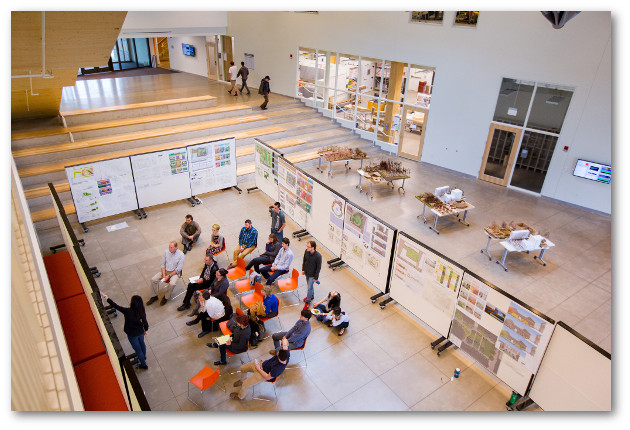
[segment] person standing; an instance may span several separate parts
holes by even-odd
[[[145,309],[141,297],[137,295],[132,296],[129,308],[120,306],[101,292],[101,297],[114,308],[119,311],[124,315],[124,331],[127,335],[130,343],[135,352],[140,363],[136,366],[142,369],[148,369],[146,362],[146,347],[144,339],[149,327],[146,317]]]
[[[243,91],[243,89],[247,89],[247,94],[250,95],[250,90],[247,85],[247,82],[249,71],[244,62],[241,62],[241,67],[237,73],[237,77],[241,75],[242,82],[242,86],[240,90],[241,95]]]
[[[318,281],[320,270],[321,270],[322,258],[321,254],[316,249],[316,243],[313,241],[308,241],[307,244],[303,259],[302,273],[306,278],[308,288],[306,297],[303,299],[305,303],[304,309],[308,309],[312,300],[314,299],[314,289],[313,284]]]
[[[267,105],[269,101],[270,88],[269,84],[270,78],[269,76],[264,76],[266,77],[262,79],[260,84],[258,93],[264,96],[264,100],[263,104],[259,107],[263,110],[267,109]]]
[[[231,86],[230,90],[228,90],[228,93],[232,94],[232,90],[234,92],[234,96],[238,95],[236,87],[236,82],[238,71],[237,67],[235,66],[233,61],[230,62],[230,68],[229,66],[228,72],[230,76],[230,80]]]
[[[171,241],[168,248],[164,253],[161,262],[161,267],[160,272],[156,273],[151,280],[151,288],[150,293],[155,294],[147,301],[146,305],[149,306],[159,299],[160,294],[162,297],[160,303],[161,307],[167,303],[166,295],[171,297],[173,290],[176,285],[183,268],[185,256],[179,249],[176,241]],[[166,284],[166,288],[161,288],[162,284]]]
[[[284,212],[280,210],[280,206],[281,206],[279,202],[275,202],[271,214],[272,221],[271,224],[271,233],[276,235],[277,239],[282,242],[283,235],[283,231],[286,225]]]
[[[193,220],[193,216],[189,214],[185,216],[185,223],[183,223],[180,229],[180,235],[182,236],[183,252],[185,254],[192,248],[192,244],[198,240],[201,232],[201,228],[199,224]]]

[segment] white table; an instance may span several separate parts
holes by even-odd
[[[328,175],[331,179],[333,177],[332,170],[332,166],[333,162],[345,162],[345,166],[347,170],[351,170],[349,163],[352,159],[353,160],[357,158],[344,158],[346,159],[331,160],[327,161],[329,164],[329,170]],[[325,159],[326,155],[322,154],[320,154],[319,159],[318,170],[322,173],[323,173],[322,164],[322,159]],[[363,164],[363,160],[368,157],[364,157],[366,158],[360,158],[360,168],[361,170]]]
[[[389,177],[378,176],[378,180],[373,179],[373,177],[362,169],[358,169],[357,172],[359,175],[359,183],[356,187],[360,192],[364,192],[361,184],[363,176],[367,178],[370,183],[370,191],[366,192],[366,196],[372,200],[373,200],[373,192],[372,187],[373,183],[377,182],[381,183],[385,183],[389,185],[394,189],[396,187],[393,183],[394,180],[402,180],[402,184],[398,189],[399,193],[402,189],[403,196],[405,193],[404,184],[406,179],[410,178],[409,176]],[[380,176],[381,175],[379,171]]]
[[[533,235],[526,239],[518,241],[507,240],[499,243],[504,247],[504,251],[501,260],[496,260],[496,263],[501,265],[505,271],[509,271],[505,264],[506,258],[509,252],[524,252],[528,253],[532,251],[540,250],[540,255],[534,256],[534,260],[540,261],[546,267],[546,263],[543,258],[547,250],[556,245],[547,239],[544,245],[540,246],[540,240],[541,236]]]
[[[430,207],[431,212],[435,214],[433,225],[429,225],[429,228],[434,231],[438,234],[440,233],[437,227],[438,219],[445,216],[452,215],[456,215],[458,222],[462,223],[467,226],[471,226],[467,221],[467,217],[468,211],[475,208],[475,207],[466,201],[466,208],[452,208],[445,212],[444,211],[440,212],[430,206],[417,196],[418,200],[423,203],[423,210],[422,214],[417,217],[418,219],[423,218],[425,225],[428,221],[425,215],[426,208]],[[463,216],[461,219],[459,215],[463,212]]]

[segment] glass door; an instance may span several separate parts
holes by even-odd
[[[497,124],[492,124],[488,136],[487,143],[482,164],[478,178],[498,185],[506,186],[512,171],[522,133],[521,129],[506,126]]]
[[[400,138],[398,148],[398,155],[407,158],[418,161],[422,160],[421,159],[423,143],[428,115],[428,110],[409,106],[405,106],[402,113],[403,123],[400,134]]]

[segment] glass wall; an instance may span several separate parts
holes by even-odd
[[[297,95],[309,105],[324,109],[330,116],[339,120],[345,125],[360,131],[363,137],[395,146],[400,142],[402,133],[409,132],[422,136],[427,126],[423,112],[429,109],[433,88],[435,69],[430,67],[362,56],[349,53],[325,51],[301,46],[298,51]],[[409,121],[403,121],[403,111],[409,107],[410,117]]]

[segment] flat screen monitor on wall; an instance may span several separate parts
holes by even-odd
[[[610,183],[611,179],[611,166],[590,161],[578,159],[573,174],[579,177],[599,182],[606,183]]]
[[[183,54],[189,56],[194,57],[195,55],[195,47],[192,45],[188,44],[184,44],[182,43]]]

